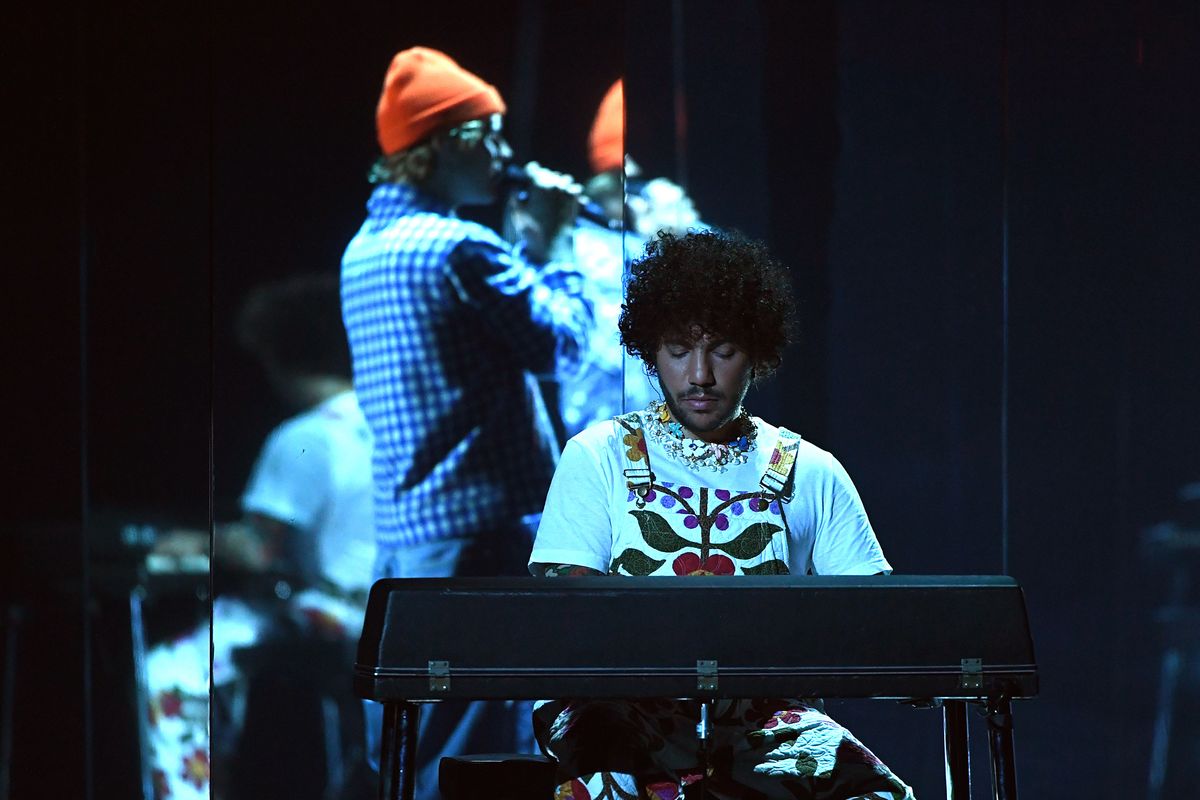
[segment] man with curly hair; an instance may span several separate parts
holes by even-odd
[[[659,234],[633,268],[619,324],[622,344],[658,381],[664,401],[590,427],[568,441],[550,489],[529,564],[534,575],[654,575],[874,574],[891,572],[852,481],[833,455],[747,412],[741,405],[752,382],[770,374],[780,365],[793,312],[789,277],[762,244],[712,230],[683,235]],[[676,798],[685,785],[704,779],[707,796],[718,798],[909,798],[911,790],[846,730],[824,713],[819,700],[774,698],[713,703],[713,732],[703,760],[694,737],[700,708],[697,702],[584,700],[541,704],[534,717],[541,743],[559,761],[559,800],[610,797]]]

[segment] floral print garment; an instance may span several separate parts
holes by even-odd
[[[700,754],[694,734],[700,710],[697,701],[579,701],[568,704],[549,729],[538,733],[558,759],[563,777],[556,796],[563,799],[640,798],[674,800],[686,786],[704,779],[706,795],[715,799],[782,798],[789,800],[845,800],[862,797],[884,800],[906,800],[913,797],[911,790],[848,731],[813,705],[797,701],[763,699],[744,701],[723,700],[713,703],[712,736],[706,752]]]
[[[635,524],[623,526],[614,543],[613,552],[617,553],[608,569],[611,574],[636,575],[750,575],[787,574],[787,532],[781,502],[759,490],[716,489],[678,485],[655,482],[641,498],[631,489],[628,494],[629,514]]]
[[[721,700],[713,704],[712,737],[707,752],[700,753],[696,736],[699,702],[664,700],[639,701],[583,700],[541,705],[534,717],[540,743],[559,760],[561,779],[556,800],[675,799],[687,785],[705,778],[707,795],[716,798],[818,798],[828,800],[858,797],[898,800],[912,797],[911,790],[844,728],[811,703],[800,699]],[[786,498],[765,488],[718,488],[722,471],[696,469],[692,485],[657,480],[649,457],[645,430],[636,414],[617,418],[624,431],[620,441],[630,485],[625,501],[625,519],[615,525],[609,574],[639,576],[764,575],[789,573]],[[775,446],[771,463],[779,463],[782,448],[766,441],[763,446]]]
[[[617,418],[624,431],[622,442],[629,473],[651,474],[644,482],[633,478],[627,497],[627,519],[614,530],[610,575],[763,575],[788,573],[788,533],[781,499],[760,486],[754,489],[717,488],[707,485],[686,485],[652,480],[653,466],[649,464],[646,432],[635,414]],[[697,470],[698,479],[706,476]]]
[[[210,754],[216,748],[219,767],[236,744],[239,733],[237,719],[228,719],[229,713],[216,713],[218,737],[210,735],[210,688],[226,700],[226,705],[236,708],[245,704],[245,680],[234,664],[234,650],[261,642],[271,631],[268,614],[237,599],[220,596],[212,607],[213,647],[210,672],[210,627],[208,620],[179,637],[157,644],[148,652],[145,678],[150,701],[144,730],[155,800],[209,800],[213,793],[210,778]],[[287,607],[288,616],[305,635],[336,640],[354,636],[361,624],[364,607],[314,589],[306,589],[294,595]]]

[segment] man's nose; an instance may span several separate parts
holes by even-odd
[[[701,386],[712,386],[715,382],[713,372],[710,360],[707,354],[699,353],[694,353],[689,362],[689,381],[692,385]]]

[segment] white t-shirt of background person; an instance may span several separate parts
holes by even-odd
[[[309,410],[280,424],[267,438],[242,497],[242,511],[274,518],[296,529],[306,540],[298,543],[302,569],[320,576],[346,591],[365,590],[371,585],[375,545],[373,516],[372,435],[352,391],[338,394]]]
[[[649,411],[639,412],[654,482],[641,507],[624,474],[627,467],[645,467],[645,461],[631,463],[624,453],[633,442],[628,431],[614,419],[595,424],[568,441],[550,488],[529,564],[573,564],[604,572],[622,572],[622,555],[631,546],[650,551],[655,570],[639,574],[695,574],[679,566],[721,565],[722,556],[709,556],[698,564],[697,548],[680,547],[680,538],[695,539],[701,489],[705,490],[705,507],[711,512],[705,522],[712,540],[725,543],[737,564],[735,574],[758,574],[754,568],[783,560],[790,575],[865,575],[891,572],[850,476],[829,452],[800,439],[791,481],[782,502],[759,486],[779,436],[779,429],[757,418],[758,440],[746,463],[721,469],[687,464],[668,453],[652,425]],[[744,561],[737,558],[731,543],[751,525],[766,520],[779,530],[765,550]],[[664,537],[676,549],[663,554],[645,546],[646,511],[674,529]]]

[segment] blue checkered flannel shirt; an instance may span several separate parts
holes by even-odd
[[[541,511],[559,450],[534,376],[569,373],[580,360],[591,325],[591,306],[582,296],[580,275],[561,265],[534,266],[487,227],[456,218],[449,208],[404,183],[378,185],[368,203],[368,218],[343,255],[341,284],[343,316],[352,352],[355,390],[375,437],[374,459],[376,533],[381,555],[398,547],[516,528],[524,516]]]

